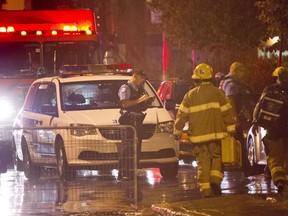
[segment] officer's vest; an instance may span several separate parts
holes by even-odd
[[[219,86],[219,88],[225,91],[226,88],[229,83],[234,83],[238,86],[239,90],[238,94],[234,96],[238,99],[235,100],[236,112],[239,113],[241,109],[242,105],[244,105],[245,101],[245,97],[249,94],[251,93],[251,89],[246,84],[241,82],[242,81],[237,80],[231,76],[230,75],[226,75],[224,79],[221,82]]]
[[[138,91],[135,90],[130,83],[125,84],[129,87],[131,94],[129,100],[135,100],[142,96],[144,94],[144,90],[141,86]],[[141,104],[137,104],[137,105],[125,108],[121,107],[123,108],[120,109],[125,110],[132,112],[136,112],[140,113],[144,110],[143,103],[139,103]]]

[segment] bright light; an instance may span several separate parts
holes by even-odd
[[[63,29],[63,31],[70,31],[70,26],[64,26]]]
[[[193,160],[192,165],[195,169],[197,167],[197,163],[198,162],[194,161]]]
[[[15,32],[15,30],[13,26],[8,26],[7,28],[7,32]]]
[[[6,120],[11,118],[13,115],[14,111],[13,107],[9,102],[4,99],[0,99],[0,121]]]
[[[87,35],[91,35],[92,33],[92,31],[91,30],[87,30],[86,33]]]
[[[21,31],[21,35],[23,36],[27,35],[27,32],[25,31]]]
[[[73,31],[77,31],[77,26],[71,26],[70,30]]]
[[[55,30],[54,30],[50,33],[53,35],[57,35],[57,31]]]
[[[63,27],[63,31],[77,31],[78,30],[77,26],[71,26],[67,25]]]
[[[37,32],[36,30],[36,35],[42,35],[42,31],[38,30]]]
[[[0,32],[6,32],[6,27],[0,27]]]

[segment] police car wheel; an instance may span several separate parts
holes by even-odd
[[[175,178],[177,176],[178,172],[179,165],[178,162],[172,162],[174,163],[167,164],[161,167],[160,168],[160,173],[162,177],[167,179],[170,178]]]
[[[30,180],[35,180],[39,179],[39,178],[41,174],[41,167],[37,165],[34,164],[31,160],[30,154],[28,148],[26,140],[23,140],[22,142],[23,150],[22,148],[23,154],[23,167],[25,176]]]
[[[62,140],[58,139],[56,142],[56,149],[57,167],[58,174],[60,178],[61,179],[67,181],[71,181],[75,179],[76,175],[76,170],[68,166],[66,154],[63,142]]]

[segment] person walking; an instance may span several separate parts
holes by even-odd
[[[144,120],[146,114],[142,113],[148,108],[151,103],[156,98],[152,97],[149,97],[149,95],[145,93],[143,85],[147,77],[145,73],[141,70],[135,70],[130,80],[119,88],[118,95],[120,99],[120,106],[121,106],[119,122],[120,125],[130,125],[134,127],[136,131],[137,141],[137,161],[139,161],[140,157],[142,141],[142,124]],[[133,162],[134,148],[130,141],[124,142],[118,145],[119,169],[118,179],[128,179],[133,176],[130,171],[137,169],[132,166]],[[131,141],[133,138],[133,132],[129,131],[129,127],[127,130],[127,135],[126,139]]]
[[[285,189],[285,183],[286,179],[285,174],[285,166],[288,162],[288,116],[287,109],[288,111],[288,70],[283,67],[276,69],[273,73],[273,75],[277,73],[277,79],[276,84],[272,84],[267,86],[263,91],[261,96],[255,107],[253,114],[253,123],[252,130],[255,135],[259,125],[265,127],[261,125],[260,114],[264,109],[264,114],[267,113],[263,107],[263,102],[265,97],[269,93],[268,101],[275,101],[282,106],[281,108],[274,106],[271,102],[269,105],[270,108],[275,108],[267,114],[276,117],[268,123],[269,127],[265,128],[266,130],[266,134],[262,140],[265,147],[265,151],[267,159],[267,163],[271,174],[272,180],[274,184],[277,188],[279,193],[283,192]],[[270,120],[270,118],[265,117],[265,120]],[[279,124],[274,124],[274,122],[279,122]]]
[[[240,141],[241,145],[242,153],[242,167],[244,175],[249,176],[250,174],[250,168],[246,148],[246,143],[244,135],[244,124],[247,120],[247,115],[250,115],[249,119],[252,120],[252,114],[253,110],[249,111],[247,106],[245,106],[245,96],[251,93],[251,89],[248,86],[244,81],[244,79],[246,72],[245,66],[239,62],[233,62],[230,66],[229,72],[224,78],[220,84],[219,88],[223,90],[230,104],[232,105],[233,111],[236,117],[236,131],[234,136],[236,140]]]
[[[195,81],[196,87],[188,91],[184,97],[177,114],[174,126],[174,135],[176,140],[179,140],[186,122],[189,122],[188,135],[189,139],[193,143],[192,152],[196,158],[197,166],[197,181],[200,188],[200,191],[204,197],[208,197],[222,194],[221,188],[221,184],[223,177],[221,154],[221,140],[226,137],[229,133],[233,134],[235,131],[235,118],[233,114],[231,105],[227,100],[223,91],[213,85],[212,80],[213,68],[207,64],[202,63],[196,66],[191,78]]]

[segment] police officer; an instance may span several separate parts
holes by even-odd
[[[288,162],[288,156],[287,158],[288,150],[288,116],[287,112],[283,113],[287,115],[283,117],[283,130],[267,129],[266,134],[263,139],[263,143],[264,143],[267,160],[268,166],[270,170],[272,178],[273,183],[277,188],[280,194],[285,188],[285,171],[284,167]],[[259,101],[258,102],[255,107],[253,115],[253,125],[252,129],[254,134],[256,134],[256,130],[258,129],[257,122],[258,113],[260,112],[260,103],[261,99],[266,93],[266,92],[270,91],[274,89],[280,89],[286,93],[287,99],[285,105],[285,110],[288,110],[288,70],[282,66],[281,68],[277,68],[274,72],[278,74],[277,82],[276,84],[268,85],[263,91]]]
[[[236,117],[236,126],[235,139],[239,140],[241,144],[242,152],[242,161],[243,171],[246,176],[250,175],[250,168],[246,153],[246,147],[243,128],[244,119],[241,121],[241,117],[245,116],[245,122],[247,114],[251,115],[251,120],[252,118],[252,109],[251,114],[248,109],[244,106],[245,100],[245,96],[251,93],[251,91],[247,84],[243,82],[244,77],[246,72],[246,70],[243,64],[239,62],[233,62],[230,66],[230,70],[228,74],[224,78],[220,84],[219,88],[223,90],[229,102],[232,106],[234,113]]]
[[[142,124],[144,120],[146,114],[143,113],[149,106],[154,99],[154,97],[150,97],[144,90],[143,85],[147,77],[145,73],[141,70],[135,70],[130,80],[126,83],[121,86],[119,90],[118,95],[120,99],[121,111],[120,109],[121,116],[119,119],[119,123],[122,125],[130,125],[134,127],[136,131],[137,139],[137,154],[138,162],[140,159],[141,148],[142,140]],[[131,170],[136,170],[132,167],[133,161],[133,145],[122,142],[118,148],[119,156],[119,178],[131,178]],[[132,138],[133,133],[128,129],[128,139]]]
[[[208,64],[199,64],[195,69],[192,78],[197,86],[187,92],[179,108],[175,122],[174,129],[174,136],[178,140],[187,121],[189,124],[188,132],[189,140],[193,143],[192,152],[196,158],[197,164],[197,179],[200,191],[205,198],[214,195],[220,195],[222,194],[220,186],[223,178],[222,162],[221,157],[221,140],[231,133],[235,133],[235,116],[233,115],[232,108],[223,91],[213,85],[212,78],[213,70]]]

